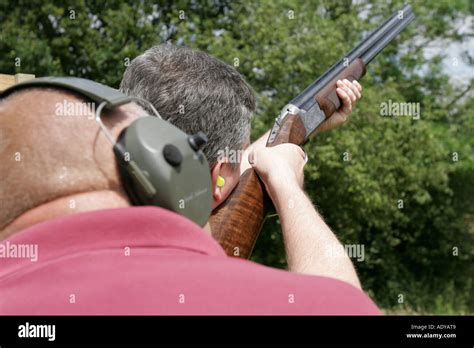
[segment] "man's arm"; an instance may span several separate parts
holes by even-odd
[[[254,149],[250,154],[250,162],[264,183],[267,191],[274,204],[280,218],[289,268],[290,271],[305,274],[332,277],[349,283],[357,287],[362,288],[352,263],[347,255],[337,252],[343,247],[334,234],[319,215],[302,189],[303,179],[303,169],[305,162],[303,149],[293,144],[281,144],[271,148],[263,147]]]

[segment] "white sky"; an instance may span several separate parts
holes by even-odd
[[[457,42],[445,43],[447,42],[434,42],[432,46],[428,46],[425,50],[425,57],[429,58],[437,54],[441,54],[445,56],[443,63],[445,72],[450,75],[453,83],[459,83],[464,84],[474,77],[474,67],[467,64],[463,59],[463,52],[467,51],[470,56],[474,58],[474,38],[472,37],[466,41],[461,43]],[[459,24],[459,32],[462,33],[473,32],[474,26],[474,16],[468,16],[465,21]]]

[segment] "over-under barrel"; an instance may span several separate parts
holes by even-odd
[[[413,12],[411,6],[407,4],[395,13],[381,25],[373,31],[354,48],[332,66],[322,75],[297,96],[288,103],[305,110],[310,109],[308,103],[313,103],[314,97],[319,91],[332,81],[345,69],[359,57],[365,66],[371,62],[373,58],[395,38],[407,25],[413,21],[415,17]]]

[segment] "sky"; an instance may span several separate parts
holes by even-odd
[[[474,37],[470,37],[467,41],[461,43],[457,42],[452,42],[448,43],[439,41],[434,43],[432,46],[425,48],[425,57],[429,58],[437,54],[441,54],[445,55],[443,62],[445,72],[451,76],[451,81],[456,84],[460,83],[464,84],[470,79],[474,79],[474,67],[467,64],[463,58],[463,52],[467,51],[470,56],[474,59]],[[473,32],[474,26],[474,16],[468,16],[464,22],[460,23],[459,28],[460,33]]]

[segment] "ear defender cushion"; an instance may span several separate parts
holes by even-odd
[[[201,150],[195,146],[195,137],[189,136],[178,128],[166,121],[155,117],[144,117],[136,120],[121,133],[114,150],[119,166],[119,171],[125,188],[133,204],[138,205],[156,205],[174,211],[192,220],[203,227],[208,220],[212,209],[212,195],[210,169],[207,161]]]

